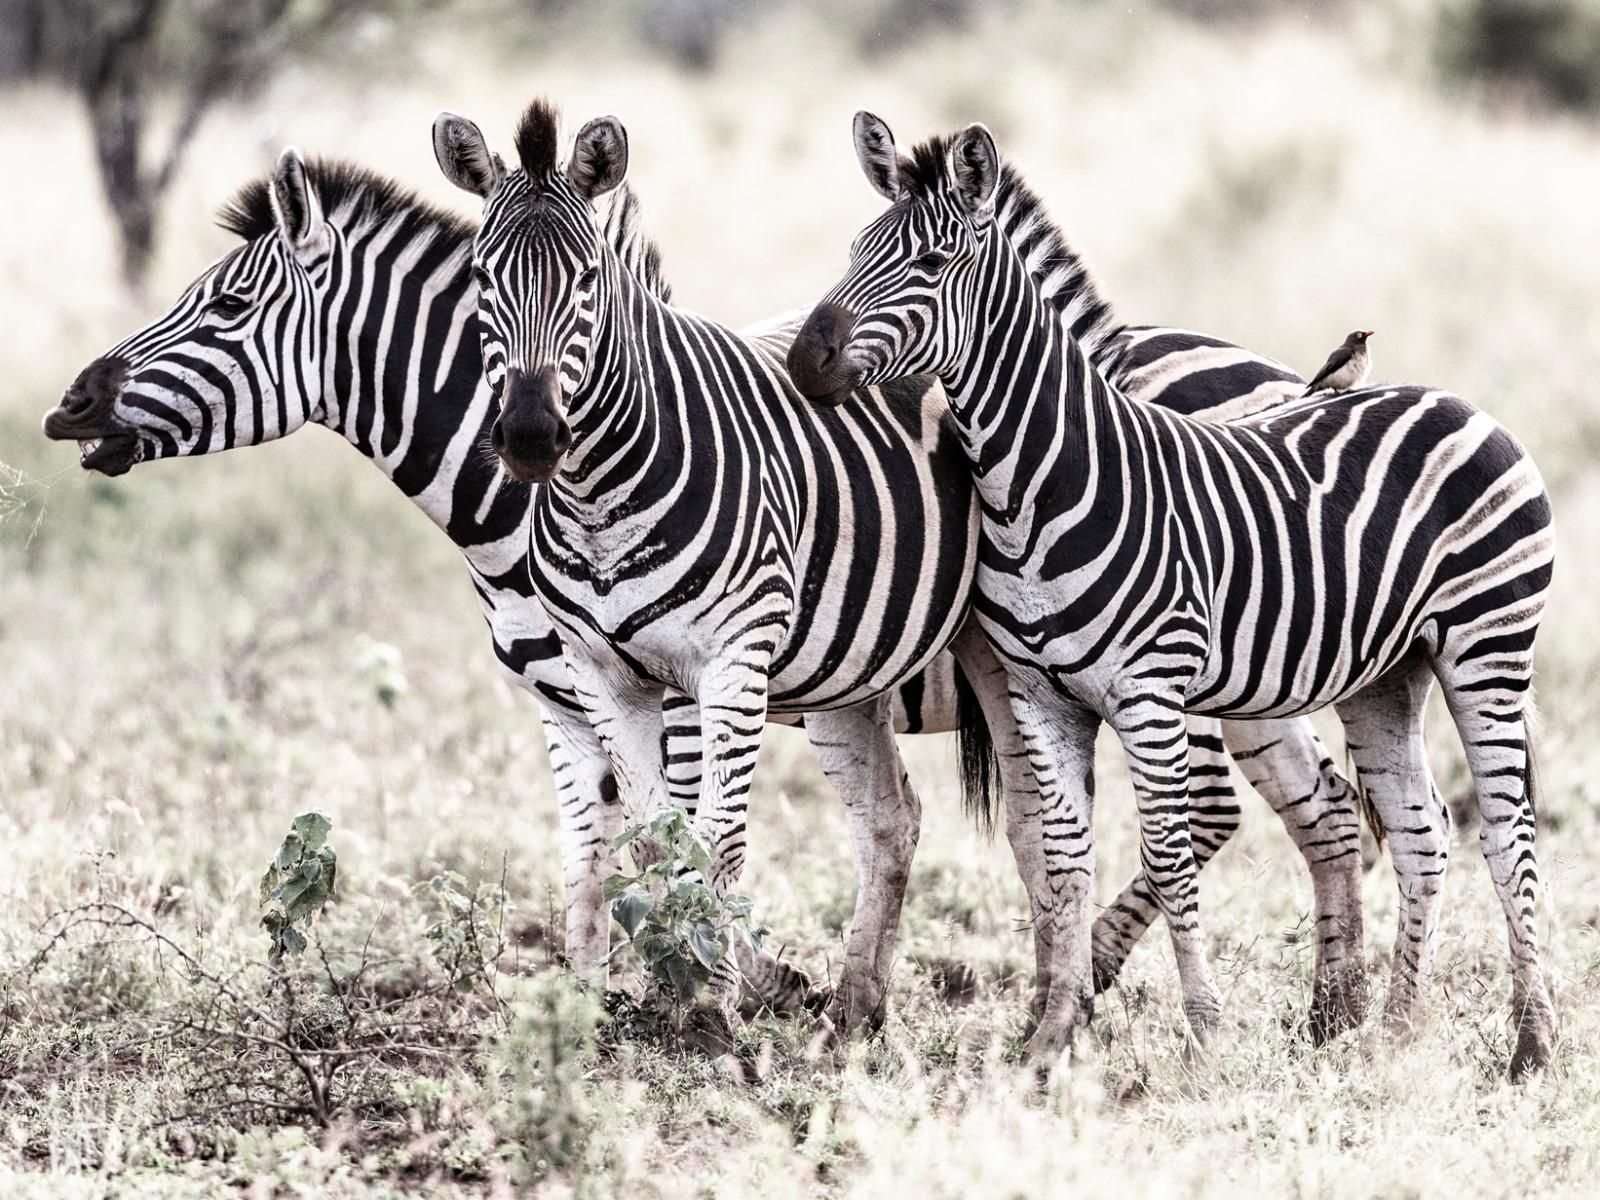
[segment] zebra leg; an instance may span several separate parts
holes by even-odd
[[[1399,892],[1399,910],[1387,1013],[1392,1025],[1407,1027],[1425,1019],[1449,849],[1449,820],[1429,772],[1424,735],[1425,704],[1433,680],[1424,662],[1412,658],[1336,707],[1345,728],[1347,748],[1368,798],[1387,828]]]
[[[1049,682],[1028,671],[1011,674],[1013,710],[1036,782],[1040,807],[1039,832],[1046,888],[1037,896],[1040,912],[1036,928],[1044,930],[1049,955],[1048,990],[1039,1019],[1025,1052],[1040,1062],[1068,1050],[1077,1026],[1086,1025],[1094,1013],[1090,943],[1095,854],[1093,822],[1094,744],[1099,718],[1084,706],[1060,696]]]
[[[1368,1001],[1361,899],[1362,857],[1358,802],[1354,788],[1339,772],[1308,719],[1224,722],[1221,729],[1229,751],[1250,783],[1278,814],[1307,864],[1312,881],[1316,939],[1316,962],[1309,1018],[1312,1044],[1320,1045],[1364,1020]]]
[[[1240,812],[1229,774],[1229,762],[1219,723],[1211,718],[1189,718],[1189,822],[1197,872],[1203,868],[1239,828]],[[1132,947],[1161,913],[1153,886],[1142,870],[1127,884],[1109,907],[1096,919],[1093,931],[1094,986],[1098,993],[1113,985]]]
[[[1539,880],[1535,851],[1536,819],[1531,748],[1528,737],[1526,680],[1531,678],[1531,652],[1526,663],[1508,662],[1510,654],[1476,660],[1477,671],[1459,677],[1440,675],[1474,780],[1480,811],[1480,844],[1506,917],[1512,965],[1512,1013],[1518,1035],[1509,1070],[1515,1081],[1551,1062],[1556,1026],[1554,1010],[1540,969],[1538,936]],[[1524,682],[1521,689],[1508,685],[1507,671]],[[1498,677],[1491,681],[1479,677],[1491,666]]]
[[[1141,696],[1116,703],[1109,720],[1117,732],[1127,756],[1139,814],[1142,865],[1171,933],[1188,1021],[1196,1039],[1204,1042],[1220,1020],[1221,998],[1209,971],[1200,921],[1197,869],[1188,823],[1189,753],[1186,719],[1177,700]]]
[[[592,728],[611,763],[619,804],[624,818],[631,823],[645,820],[670,803],[663,766],[663,688],[640,680],[624,665],[577,654],[570,645],[567,650],[574,690],[590,719]]]
[[[982,710],[997,761],[1006,814],[1006,836],[1028,895],[1037,972],[1029,1019],[1036,1025],[1044,1012],[1050,989],[1052,922],[1042,919],[1050,892],[1043,847],[1041,796],[1012,707],[1008,674],[976,622],[969,622],[951,644],[951,651]]]
[[[722,895],[736,883],[744,864],[748,799],[766,721],[767,681],[767,653],[737,646],[726,660],[708,665],[702,672],[698,690],[702,745],[701,793],[696,813],[696,824],[711,848],[711,886]],[[707,1004],[697,1004],[690,1019],[707,1033],[707,1042],[730,1048],[741,980],[736,955],[724,956],[713,969]]]
[[[807,973],[741,936],[732,940],[739,972],[761,1005],[778,1014],[789,1014],[805,1010],[820,1011],[830,997],[827,989],[818,987]],[[667,788],[672,804],[693,815],[697,809],[701,784],[702,750],[698,703],[691,697],[670,691],[664,700],[663,761]]]
[[[920,830],[921,808],[899,755],[891,722],[889,694],[849,709],[807,714],[806,727],[818,761],[844,802],[856,855],[858,889],[847,941],[845,963],[829,1010],[837,1029],[845,1035],[863,1024],[876,1029],[883,1021],[900,915]]]
[[[601,894],[604,879],[616,870],[617,856],[611,847],[622,826],[622,812],[611,764],[589,722],[579,713],[565,713],[540,705],[546,741],[557,798],[565,896],[565,954],[575,969],[604,988],[608,971],[602,961],[609,951],[610,907]]]
[[[667,790],[672,805],[683,809],[692,817],[696,812],[701,784],[702,751],[699,710],[694,698],[681,693],[668,691],[664,697],[663,710],[662,757]]]

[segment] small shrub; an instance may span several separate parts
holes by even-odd
[[[261,879],[258,902],[265,911],[260,922],[270,937],[269,961],[274,967],[280,965],[285,955],[298,956],[308,944],[304,933],[329,899],[334,888],[337,866],[335,851],[325,843],[332,822],[315,812],[298,816]]]
[[[501,1141],[500,1152],[518,1183],[527,1184],[572,1161],[583,1150],[593,1123],[593,1108],[583,1070],[595,1052],[595,1033],[606,1018],[599,1000],[580,980],[562,971],[547,971],[526,982],[511,1003],[509,1027],[489,1046],[490,1081],[498,1097],[489,1109],[489,1120]]]
[[[416,894],[433,898],[439,917],[424,930],[424,936],[432,945],[435,959],[457,992],[470,992],[481,987],[492,992],[499,959],[505,949],[504,922],[511,909],[503,883],[480,883],[475,890],[459,872],[446,871],[415,887]]]
[[[613,843],[617,849],[632,845],[655,859],[636,875],[614,875],[603,882],[603,897],[612,903],[612,915],[627,937],[607,957],[607,961],[631,949],[679,1010],[695,1001],[730,948],[730,936],[738,926],[758,944],[765,931],[750,928],[751,903],[746,897],[730,894],[719,896],[704,880],[711,868],[711,851],[684,810],[669,807],[647,822],[627,828]]]

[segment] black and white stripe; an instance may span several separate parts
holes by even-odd
[[[1506,429],[1456,396],[1428,388],[1388,387],[1310,398],[1227,424],[1206,424],[1123,396],[1094,367],[1074,327],[1046,300],[993,216],[1003,170],[988,132],[979,125],[901,156],[880,121],[858,116],[858,152],[894,206],[856,238],[851,268],[807,323],[832,332],[840,366],[806,390],[833,400],[847,387],[931,371],[945,382],[983,504],[978,614],[1012,677],[1012,700],[1045,795],[1059,927],[1058,977],[1087,984],[1093,838],[1088,809],[1094,728],[1104,720],[1121,736],[1138,798],[1144,860],[1174,934],[1187,1011],[1198,1030],[1214,1022],[1221,1004],[1204,960],[1185,801],[1188,779],[1185,711],[1237,717],[1289,716],[1336,704],[1346,724],[1352,758],[1392,831],[1402,907],[1390,1009],[1409,1019],[1430,976],[1447,839],[1422,744],[1422,704],[1437,679],[1465,745],[1483,816],[1482,845],[1509,924],[1518,1038],[1514,1074],[1548,1062],[1554,1018],[1538,963],[1535,911],[1538,891],[1527,734],[1533,643],[1553,568],[1550,508],[1538,471]],[[1060,1046],[1089,1007],[1054,989],[1040,1042]]]

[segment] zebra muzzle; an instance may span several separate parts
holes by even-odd
[[[840,305],[823,302],[810,314],[789,350],[786,363],[791,380],[804,397],[812,401],[830,406],[842,403],[854,390],[859,372],[848,364],[846,352],[855,322],[855,314]]]
[[[561,409],[559,381],[554,367],[546,366],[529,373],[512,367],[507,373],[500,414],[490,430],[491,445],[513,477],[528,483],[546,483],[556,474],[573,437]]]

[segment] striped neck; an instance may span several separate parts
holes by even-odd
[[[685,453],[684,419],[675,409],[682,387],[672,372],[666,343],[680,315],[649,287],[640,283],[609,248],[601,249],[601,292],[597,298],[590,373],[568,403],[567,416],[573,439],[561,470],[547,490],[573,507],[614,511],[620,503],[634,509],[669,488],[679,475]],[[674,412],[663,412],[663,404],[674,405]]]
[[[979,281],[967,316],[971,330],[959,360],[944,377],[951,413],[965,443],[991,532],[996,527],[1028,529],[1035,524],[1030,513],[1043,502],[1054,512],[1072,511],[1076,520],[1098,520],[1100,509],[1119,500],[1096,487],[1096,468],[1103,438],[1116,435],[1113,409],[1132,404],[1106,382],[1073,331],[1078,315],[1042,295],[1033,275],[1008,238],[987,236],[977,267]],[[1040,458],[1047,455],[1066,469],[1045,480],[1039,474]]]
[[[530,500],[529,488],[505,475],[487,443],[497,409],[489,388],[482,382],[475,289],[470,278],[470,231],[393,214],[371,219],[356,205],[353,220],[348,210],[329,214],[335,233],[335,249],[320,314],[324,361],[322,399],[313,417],[345,438],[372,461],[450,537],[480,572],[489,577],[525,575],[525,519]]]

